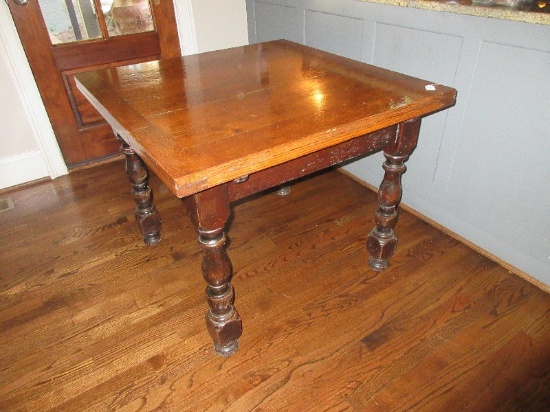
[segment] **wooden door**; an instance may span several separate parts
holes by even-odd
[[[119,145],[108,125],[75,87],[74,74],[95,68],[134,63],[180,55],[179,43],[172,0],[7,0],[13,18],[66,163],[70,167],[107,157],[118,152]]]

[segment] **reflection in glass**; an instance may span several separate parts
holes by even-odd
[[[93,39],[102,37],[93,0],[39,0],[39,4],[49,33],[52,44],[66,43],[76,41]]]
[[[106,20],[109,36],[115,36],[129,34],[140,33],[154,30],[154,25],[148,0],[101,0],[102,8]]]

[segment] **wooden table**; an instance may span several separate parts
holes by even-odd
[[[456,91],[451,88],[416,79],[286,41],[276,41],[185,57],[86,72],[76,76],[78,88],[110,124],[120,140],[137,207],[135,215],[146,242],[152,245],[160,240],[161,219],[153,204],[146,164],[179,197],[184,199],[198,234],[198,241],[203,250],[202,272],[207,283],[207,300],[210,307],[206,314],[206,323],[217,353],[228,356],[236,352],[243,322],[234,306],[234,292],[231,283],[231,264],[225,250],[226,230],[231,202],[350,159],[383,149],[386,160],[383,166],[385,174],[379,190],[376,224],[366,240],[373,270],[384,270],[398,243],[393,231],[397,218],[397,206],[401,197],[401,175],[405,170],[404,163],[416,145],[421,117],[455,104]]]

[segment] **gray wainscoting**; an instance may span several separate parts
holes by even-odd
[[[454,87],[458,90],[457,106],[424,119],[419,144],[408,164],[408,170],[404,177],[404,203],[545,284],[550,284],[550,26],[350,0],[247,0],[250,43],[283,38],[428,80]],[[347,165],[346,169],[368,183],[378,186],[382,176],[382,156],[378,154]]]

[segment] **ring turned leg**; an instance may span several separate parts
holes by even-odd
[[[384,177],[378,192],[378,199],[379,205],[376,212],[376,225],[369,234],[367,240],[367,248],[370,256],[369,263],[373,270],[382,271],[388,267],[388,262],[395,252],[397,245],[397,239],[393,230],[396,224],[398,216],[397,208],[402,196],[401,176],[406,169],[405,162],[416,146],[420,125],[420,119],[410,121],[400,124],[395,143],[383,149],[386,160],[383,165],[385,172]]]
[[[207,284],[206,293],[207,301],[210,308],[206,313],[206,323],[207,329],[213,341],[216,353],[223,356],[230,356],[238,350],[238,339],[242,333],[242,319],[233,305],[234,299],[234,290],[230,282],[232,272],[231,263],[226,251],[226,237],[224,229],[230,214],[226,186],[220,186],[194,195],[186,199],[188,210],[198,233],[198,240],[203,251],[202,270],[203,276]]]
[[[162,223],[160,215],[152,202],[152,191],[148,185],[148,171],[143,161],[130,146],[119,138],[122,143],[121,151],[126,156],[126,172],[133,187],[132,193],[136,204],[135,217],[146,244],[151,245],[157,244],[161,239],[160,234]]]

